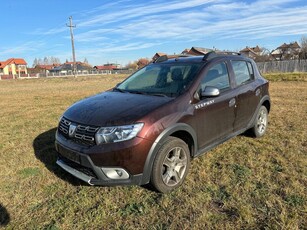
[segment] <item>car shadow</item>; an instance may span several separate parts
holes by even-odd
[[[10,220],[10,216],[8,212],[4,206],[0,203],[0,227],[3,227],[9,224]]]
[[[35,155],[35,157],[43,163],[49,171],[56,175],[59,178],[75,186],[81,185],[83,186],[87,186],[87,184],[69,174],[62,169],[56,164],[57,156],[57,152],[55,149],[55,144],[54,146],[55,138],[56,128],[54,128],[40,134],[34,139],[33,144],[34,151]]]

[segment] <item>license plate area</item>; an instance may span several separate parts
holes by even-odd
[[[59,145],[58,148],[58,152],[64,157],[76,163],[80,164],[80,155],[75,152],[74,152],[70,150],[66,149]]]

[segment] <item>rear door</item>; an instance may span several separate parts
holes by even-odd
[[[235,116],[234,131],[237,131],[248,128],[248,124],[251,120],[254,114],[258,104],[259,100],[258,95],[259,97],[260,90],[256,86],[252,64],[250,62],[243,60],[231,60],[231,64],[234,76],[235,87],[236,87],[235,91],[237,95],[236,98],[236,105]]]
[[[200,85],[200,91],[205,89],[206,86],[212,86],[220,89],[220,95],[216,97],[205,98],[201,98],[199,102],[195,104],[195,117],[197,121],[197,132],[199,147],[204,148],[213,143],[227,136],[233,132],[233,128],[235,117],[235,95],[231,89],[230,82],[229,73],[226,62],[221,61],[221,62],[214,64],[205,72]]]

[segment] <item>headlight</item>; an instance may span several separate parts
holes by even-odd
[[[99,129],[95,136],[96,141],[97,145],[106,143],[110,143],[123,141],[128,140],[133,138],[139,133],[142,128],[144,124],[142,123],[138,123],[138,124],[110,127],[103,127]]]

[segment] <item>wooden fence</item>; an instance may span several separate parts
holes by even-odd
[[[307,60],[288,60],[284,61],[278,61],[262,62],[258,62],[256,63],[261,73],[273,73],[280,72],[278,73],[299,72],[307,72]]]

